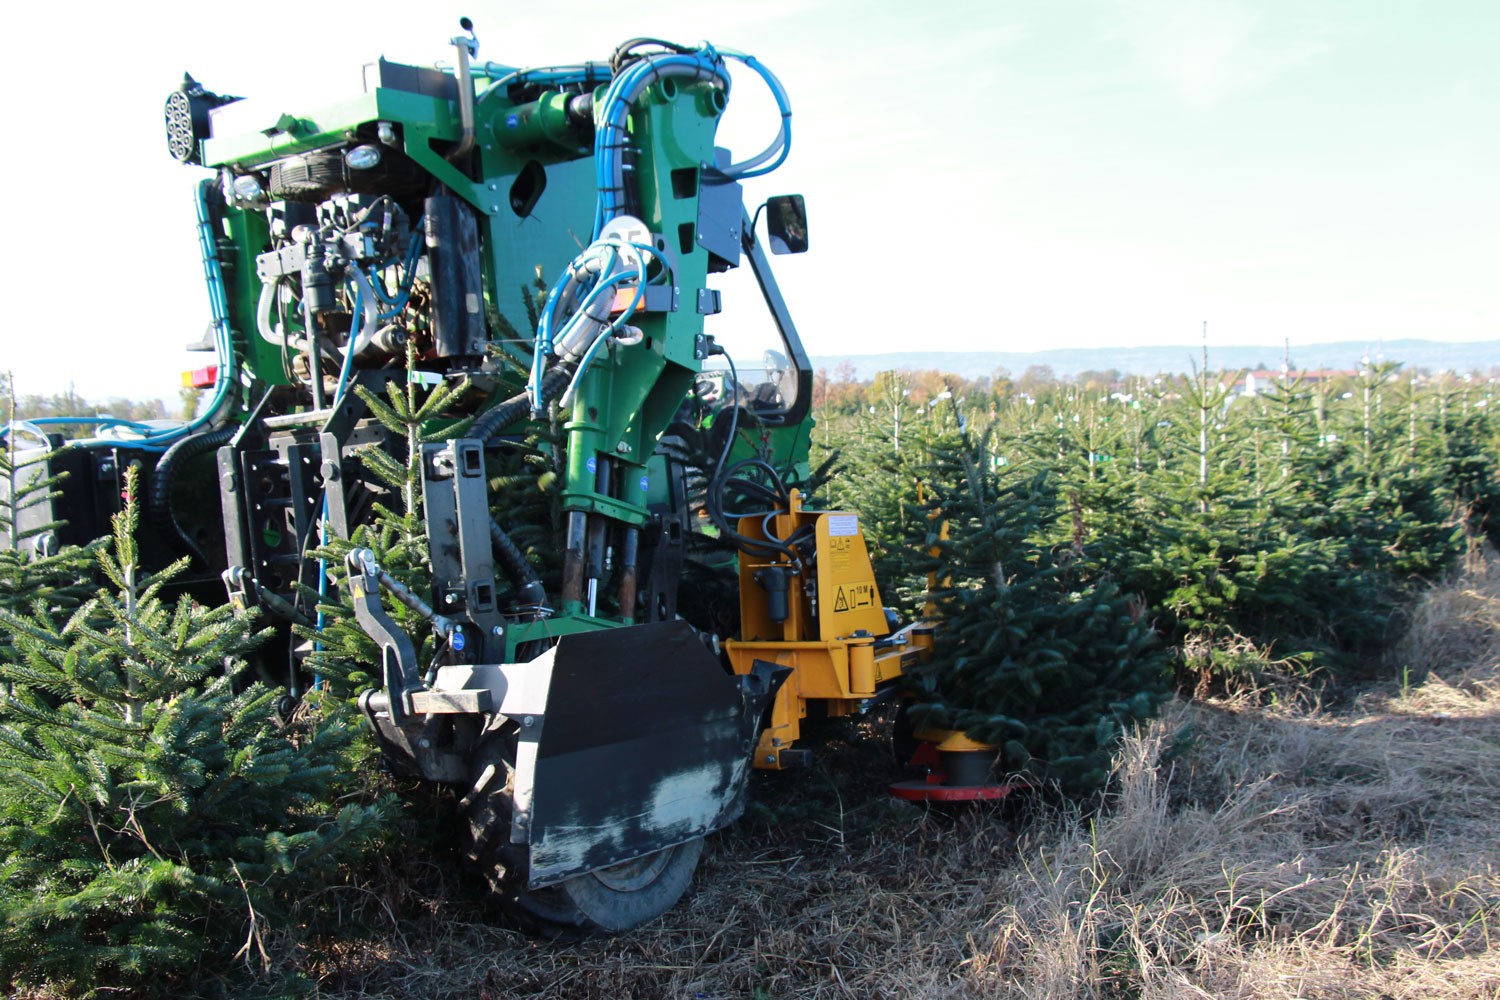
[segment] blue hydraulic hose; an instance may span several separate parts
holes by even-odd
[[[371,276],[371,286],[380,300],[390,307],[388,311],[379,313],[377,318],[381,320],[391,319],[400,314],[407,304],[415,278],[416,262],[420,255],[422,236],[420,231],[414,234],[409,250],[403,260],[404,277],[400,288],[395,296],[386,296],[381,282]]]
[[[777,139],[764,151],[751,159],[720,170],[711,170],[710,174],[717,174],[731,180],[737,180],[762,176],[776,169],[786,160],[791,144],[791,118],[792,112],[789,96],[776,76],[753,56],[731,50],[726,50],[721,54],[744,64],[758,74],[769,89],[781,115],[781,124]],[[760,166],[770,155],[775,155],[774,161],[764,166]]]
[[[705,45],[695,52],[654,54],[632,62],[611,79],[597,105],[594,147],[597,195],[592,244],[569,265],[562,278],[553,285],[543,305],[536,332],[528,390],[536,406],[540,405],[542,380],[555,343],[577,316],[587,312],[606,290],[632,280],[638,282],[633,306],[601,332],[583,349],[567,397],[607,341],[623,326],[644,293],[645,278],[644,267],[594,282],[580,297],[577,293],[579,271],[591,261],[606,225],[621,213],[625,202],[623,152],[628,140],[627,128],[631,106],[646,88],[667,77],[690,77],[692,82],[708,80],[722,86],[727,96],[731,83],[725,64],[726,57],[740,62],[756,73],[768,86],[781,117],[776,138],[765,150],[750,159],[718,169],[705,169],[705,182],[728,181],[762,176],[778,168],[788,156],[791,139],[791,103],[780,81],[755,56]],[[533,78],[523,70],[497,79],[490,89],[525,77],[542,83],[542,73]],[[571,314],[558,330],[556,312],[567,294]],[[606,275],[613,269],[613,261],[597,272]],[[655,255],[653,247],[636,248]]]
[[[218,416],[221,409],[228,401],[236,375],[235,357],[222,269],[219,261],[207,197],[213,186],[213,179],[205,179],[198,187],[196,203],[199,240],[205,279],[210,301],[213,335],[217,364],[213,394],[204,414],[182,426],[165,430],[149,430],[139,438],[129,440],[132,446],[150,450],[160,450],[201,429]],[[140,426],[131,422],[109,417],[99,417],[88,420],[71,419],[73,423],[99,423],[105,426]],[[71,442],[82,446],[119,444],[120,440],[93,438]]]
[[[585,371],[596,355],[601,345],[607,341],[625,325],[625,321],[632,315],[643,297],[645,284],[637,283],[631,305],[605,329],[598,334],[579,360],[574,378],[575,382],[582,377]],[[632,274],[620,276],[625,279],[634,278]],[[623,283],[618,281],[611,284]]]
[[[149,425],[142,422],[108,416],[59,416],[55,417],[35,417],[25,418],[24,422],[37,425],[51,425],[84,424],[111,427],[119,426],[149,432],[156,430]]]
[[[595,137],[596,176],[598,191],[594,236],[598,237],[605,225],[619,213],[623,201],[621,159],[620,154],[626,142],[626,127],[630,106],[646,87],[664,77],[692,76],[696,80],[713,80],[728,88],[729,82],[721,57],[710,46],[693,53],[660,55],[644,58],[630,65],[611,81],[601,103]]]
[[[534,400],[540,399],[540,382],[545,370],[545,362],[554,344],[553,328],[557,306],[570,283],[568,275],[577,273],[596,255],[607,252],[612,256],[602,267],[600,273],[608,273],[614,266],[613,258],[620,249],[633,249],[640,258],[640,265],[598,281],[584,294],[563,326],[563,331],[578,316],[588,311],[606,290],[635,281],[635,293],[629,306],[606,327],[585,350],[571,382],[575,384],[596,355],[602,343],[624,326],[641,302],[647,285],[646,258],[664,260],[655,247],[640,243],[610,240],[601,240],[594,243],[570,263],[563,278],[554,284],[541,312],[533,353],[533,365],[527,386]]]
[[[646,87],[666,76],[691,76],[696,80],[708,79],[719,83],[728,91],[731,83],[724,62],[726,57],[743,63],[765,80],[782,117],[777,137],[767,149],[751,159],[720,170],[708,170],[711,176],[732,180],[762,176],[774,170],[784,162],[789,152],[791,137],[790,119],[792,113],[789,98],[779,80],[756,57],[733,51],[719,52],[710,45],[694,53],[650,56],[630,65],[613,79],[602,100],[595,140],[596,180],[599,193],[596,209],[594,236],[621,210],[624,195],[621,152],[627,140],[626,127],[630,106]]]
[[[347,339],[344,357],[331,407],[336,408],[342,401],[347,389],[353,363],[355,342],[360,333],[360,323],[363,312],[362,291],[359,284],[355,283],[353,298],[351,327]],[[328,593],[328,566],[326,558],[320,557],[318,563],[318,590],[320,605]],[[327,545],[328,498],[325,490],[319,518],[319,547]],[[320,606],[316,616],[315,629],[320,636],[323,630],[325,617]],[[319,689],[322,678],[314,676],[314,690]],[[315,651],[322,651],[321,639],[315,641]]]
[[[580,65],[516,70],[485,64],[471,64],[471,74],[493,78],[492,82],[479,97],[481,101],[497,89],[515,83],[526,82],[558,87],[574,85],[586,85],[591,82],[606,80],[612,76],[608,64],[585,63]],[[496,69],[505,70],[500,76],[493,75]]]
[[[358,283],[355,283],[351,325],[346,344],[344,356],[333,400],[332,407],[337,407],[345,394],[352,369],[355,342],[360,332],[360,323],[363,308],[362,291]]]
[[[206,284],[209,294],[218,364],[213,396],[204,415],[187,424],[168,433],[172,439],[187,435],[208,424],[227,400],[234,377],[234,356],[227,300],[207,199],[208,192],[212,189],[213,181],[206,179],[199,184],[197,202],[197,218]]]

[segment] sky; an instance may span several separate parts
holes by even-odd
[[[747,201],[795,191],[807,197],[811,251],[777,259],[777,274],[810,354],[836,356],[908,350],[994,351],[1196,343],[1206,321],[1211,342],[1227,345],[1351,341],[1351,354],[1387,339],[1500,340],[1500,4],[1492,0],[926,0],[760,0],[754,3],[644,1],[584,8],[563,5],[307,0],[295,9],[148,1],[73,6],[62,16],[28,3],[8,14],[0,76],[16,107],[1,175],[11,193],[8,292],[0,371],[13,371],[20,393],[60,391],[71,382],[83,396],[175,397],[181,371],[207,362],[181,348],[200,337],[209,317],[195,235],[192,191],[203,171],[174,163],[163,144],[162,102],[187,70],[213,91],[283,101],[289,111],[310,110],[361,90],[360,66],[381,56],[422,65],[448,61],[459,15],[473,18],[483,59],[520,66],[604,59],[619,41],[643,34],[752,52],[782,79],[794,107],[792,155],[778,172],[747,185]],[[763,147],[776,128],[772,107],[751,74],[740,73],[719,139],[742,157]]]

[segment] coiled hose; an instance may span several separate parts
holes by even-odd
[[[531,607],[544,605],[546,601],[545,590],[538,576],[519,548],[493,517],[488,524],[494,552],[515,590],[514,603],[519,606]]]
[[[506,426],[528,416],[532,411],[532,401],[529,393],[521,393],[497,405],[479,416],[466,433],[466,437],[488,440]],[[537,403],[538,408],[558,395],[569,385],[571,374],[568,366],[560,366],[546,373],[541,382],[541,389]]]
[[[216,430],[203,432],[185,437],[177,441],[162,454],[151,477],[147,500],[151,523],[164,539],[178,539],[185,551],[205,566],[209,566],[209,561],[196,543],[181,527],[172,508],[172,493],[173,481],[181,465],[192,458],[213,450],[228,442],[238,428],[231,426]]]

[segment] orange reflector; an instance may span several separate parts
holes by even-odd
[[[615,291],[611,314],[616,315],[626,312],[635,298],[637,291],[636,287],[617,287]],[[639,312],[645,311],[645,295],[642,293],[634,311]]]
[[[203,368],[181,372],[181,388],[211,388],[215,384],[217,376],[217,366],[208,366]]]

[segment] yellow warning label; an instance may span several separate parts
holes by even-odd
[[[835,571],[848,570],[853,564],[853,539],[849,537],[834,537],[828,539],[828,552],[830,564]]]
[[[875,606],[875,587],[868,583],[855,583],[846,585],[840,585],[837,590],[834,606],[834,613],[853,611]]]

